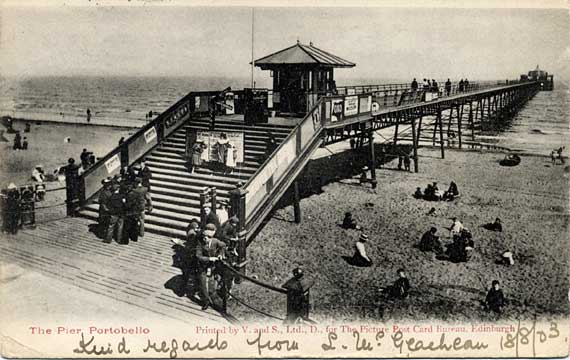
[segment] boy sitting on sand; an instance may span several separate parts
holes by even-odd
[[[353,229],[360,230],[361,228],[361,226],[359,226],[354,218],[353,218],[351,213],[350,212],[346,212],[341,226],[344,229]]]

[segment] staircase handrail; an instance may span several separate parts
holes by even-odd
[[[139,139],[143,138],[148,131],[154,128],[156,133],[156,138],[149,142],[148,148],[144,148],[143,152],[134,156],[126,155],[126,165],[121,158],[119,168],[104,173],[105,177],[97,176],[97,183],[107,176],[111,176],[119,172],[122,166],[130,166],[141,158],[147,153],[156,147],[162,140],[188,121],[193,113],[206,112],[196,107],[197,103],[195,98],[201,96],[213,96],[219,93],[219,91],[191,91],[150,122],[146,124],[101,158],[100,158],[88,169],[78,177],[78,182],[80,190],[80,205],[84,205],[87,200],[95,194],[98,190],[94,191],[91,188],[86,194],[85,184],[87,179],[96,171],[106,166],[107,161],[118,155],[120,157],[127,153],[129,146]]]

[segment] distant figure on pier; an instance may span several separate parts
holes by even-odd
[[[424,78],[423,81],[423,90],[427,90],[429,89],[429,85],[427,79]]]
[[[427,80],[427,85],[426,90],[431,91],[432,91],[432,84],[430,80],[428,78]]]
[[[458,87],[458,92],[463,92],[464,90],[464,82],[462,78],[459,82]]]
[[[492,311],[499,314],[502,313],[505,302],[505,297],[500,287],[498,280],[493,280],[491,289],[488,292],[484,303],[485,307],[488,311]]]
[[[437,81],[434,79],[433,78],[431,83],[432,89],[431,87],[432,92],[439,92],[439,89]]]
[[[411,89],[413,92],[417,91],[418,87],[418,82],[417,84],[416,78],[414,78],[411,84]]]
[[[467,78],[464,81],[464,89],[465,91],[469,91],[469,82]]]
[[[91,119],[91,111],[89,108],[86,110],[87,118],[87,123],[89,123]]]
[[[451,92],[452,85],[450,79],[448,78],[445,84],[445,90],[446,96],[449,96]]]

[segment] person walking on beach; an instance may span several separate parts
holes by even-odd
[[[91,111],[88,107],[86,111],[87,119],[87,123],[90,123],[91,117]]]
[[[488,311],[492,311],[498,314],[502,313],[505,302],[505,297],[500,287],[498,280],[492,280],[492,286],[489,290],[486,296],[485,303],[485,307]]]
[[[20,150],[22,146],[21,143],[22,139],[19,131],[17,131],[13,141],[13,150]]]
[[[404,162],[404,167],[405,171],[410,171],[410,167],[411,161],[409,154],[405,154],[403,162]]]
[[[296,323],[299,319],[308,318],[309,314],[309,302],[307,290],[309,289],[311,284],[305,279],[303,271],[299,268],[295,268],[293,271],[293,277],[281,286],[287,290],[287,315],[284,323],[291,324]]]
[[[564,157],[563,159],[562,153],[565,148],[564,146],[562,147],[560,147],[557,151],[559,161],[560,159],[561,164],[564,164],[565,162]]]

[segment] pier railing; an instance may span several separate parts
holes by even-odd
[[[141,128],[137,132],[121,143],[78,177],[77,182],[79,191],[78,196],[79,206],[85,205],[86,201],[98,192],[102,187],[101,183],[103,179],[119,174],[122,167],[131,166],[140,159],[191,118],[192,114],[206,114],[210,111],[209,105],[212,98],[221,92],[218,91],[205,91],[201,92],[191,92],[185,96],[153,120]]]

